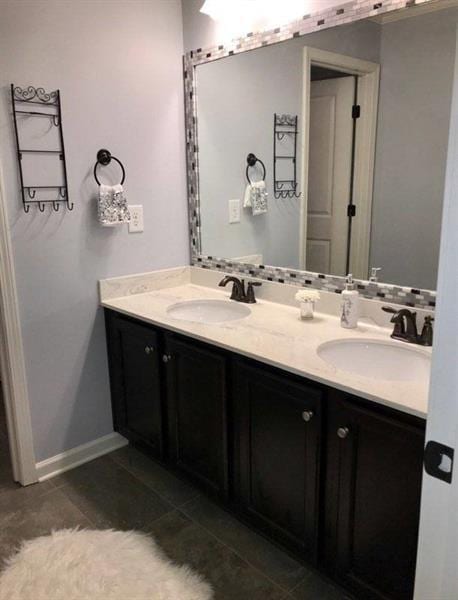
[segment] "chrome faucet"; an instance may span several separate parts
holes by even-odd
[[[254,286],[259,286],[263,285],[259,282],[248,282],[247,290],[245,293],[245,283],[243,279],[241,280],[234,276],[225,276],[219,283],[219,287],[225,287],[229,281],[233,283],[230,299],[240,302],[245,303],[256,303],[256,300],[254,290]]]
[[[391,307],[382,307],[382,310],[392,314],[391,323],[395,324],[391,337],[394,339],[425,346],[432,346],[433,335],[432,324],[433,318],[429,316],[425,317],[425,323],[422,330],[421,335],[418,334],[416,321],[417,313],[411,311],[405,308],[398,310]]]

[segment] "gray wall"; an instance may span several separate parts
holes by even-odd
[[[97,279],[188,263],[187,217],[185,183],[182,81],[181,66],[182,42],[181,8],[179,0],[100,0],[96,2],[49,0],[2,0],[0,10],[0,152],[14,253],[36,457],[40,460],[112,432],[112,426],[102,310],[98,309]],[[9,83],[61,89],[70,192],[75,211],[42,214],[32,209],[26,216],[22,211],[18,189],[18,173],[13,142]],[[97,189],[92,173],[96,151],[105,146],[124,162],[127,173],[125,188],[131,204],[144,204],[145,233],[128,235],[127,229],[104,229],[97,224],[95,197]]]
[[[226,257],[234,257],[261,253],[266,264],[299,268],[299,235],[300,199],[289,199],[273,198],[273,113],[291,113],[299,116],[297,175],[300,191],[302,158],[300,151],[302,128],[303,49],[305,45],[376,62],[379,60],[379,24],[367,21],[326,30],[283,43],[236,55],[227,60],[214,61],[197,67],[197,97],[199,132],[199,163],[202,231],[202,249],[204,254]],[[253,217],[249,209],[242,210],[241,224],[228,224],[228,199],[243,198],[245,186],[246,154],[253,152],[265,163],[267,172],[266,181],[269,194],[268,214]],[[278,179],[289,179],[293,166],[287,161],[277,161]],[[281,154],[291,154],[291,144],[285,137],[283,142],[278,142]],[[250,169],[250,176],[256,178],[256,170]]]
[[[382,280],[417,287],[435,289],[436,285],[447,148],[455,51],[456,30],[458,9],[444,11],[386,24],[382,27],[381,52],[381,83],[380,92],[370,261],[372,265],[383,267]]]
[[[300,75],[301,53],[294,47],[284,44],[241,54],[230,60],[208,63],[197,68],[199,139],[199,164],[202,232],[202,250],[204,254],[226,257],[236,257],[261,253],[263,262],[298,268],[298,220],[299,199],[275,199],[273,193],[273,170],[272,149],[274,112],[300,114]],[[228,224],[228,199],[239,198],[242,202],[246,183],[246,157],[249,152],[255,153],[265,164],[268,195],[268,213],[256,216],[252,215],[251,209],[241,209],[241,223]],[[258,166],[248,172],[251,180],[259,180],[263,170]],[[284,146],[283,154],[290,154],[292,145],[286,139],[278,144]],[[291,177],[293,167],[289,164],[282,178]],[[292,77],[290,73],[297,73],[297,77]]]

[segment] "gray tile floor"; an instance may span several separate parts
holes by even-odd
[[[9,463],[6,430],[0,407],[0,559],[8,557],[20,541],[48,533],[53,529],[77,526],[95,528],[137,529],[153,535],[169,557],[180,563],[187,563],[207,578],[215,589],[215,600],[344,600],[346,594],[243,525],[197,491],[134,449],[127,447],[86,464],[46,482],[23,488],[13,483]]]

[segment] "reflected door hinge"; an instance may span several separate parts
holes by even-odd
[[[353,204],[349,204],[347,208],[347,216],[350,217],[355,217],[356,215],[356,206]]]
[[[361,112],[361,106],[359,105],[353,105],[352,110],[352,119],[356,119],[360,118]]]

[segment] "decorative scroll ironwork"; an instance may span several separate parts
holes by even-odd
[[[48,93],[41,87],[37,88],[30,86],[23,88],[11,84],[11,94],[19,171],[23,206],[24,211],[28,213],[32,205],[36,205],[40,212],[44,212],[47,204],[52,205],[53,210],[57,212],[60,207],[61,203],[65,203],[68,210],[73,210],[74,205],[69,200],[68,193],[67,174],[61,112],[60,91],[56,90]],[[58,128],[60,148],[56,149],[26,149],[20,147],[18,119],[22,117],[43,118],[51,118],[54,126]],[[40,186],[29,185],[24,182],[24,175],[22,166],[23,154],[44,154],[55,155],[61,162],[63,178],[64,183],[60,185]],[[43,112],[36,110],[25,110],[27,104],[37,104],[52,107],[54,112]],[[50,190],[56,190],[58,198],[44,198],[39,194]]]
[[[273,158],[274,172],[274,194],[275,198],[299,198],[302,193],[298,193],[297,172],[297,141],[298,129],[297,127],[298,119],[297,115],[280,114],[274,114],[274,154]],[[292,179],[277,180],[277,160],[284,160],[291,161],[292,165]],[[286,136],[291,139],[291,144],[288,144],[291,153],[288,155],[279,154],[277,145],[277,141],[283,140]]]
[[[279,126],[295,127],[297,123],[297,116],[287,115],[289,114],[285,114],[279,115],[277,114],[275,115],[276,119],[276,125]]]
[[[57,106],[58,104],[59,94],[58,90],[47,93],[42,87],[36,88],[30,85],[26,88],[22,88],[16,85],[13,89],[13,94],[14,100],[25,102],[30,102],[34,101],[39,103]]]

